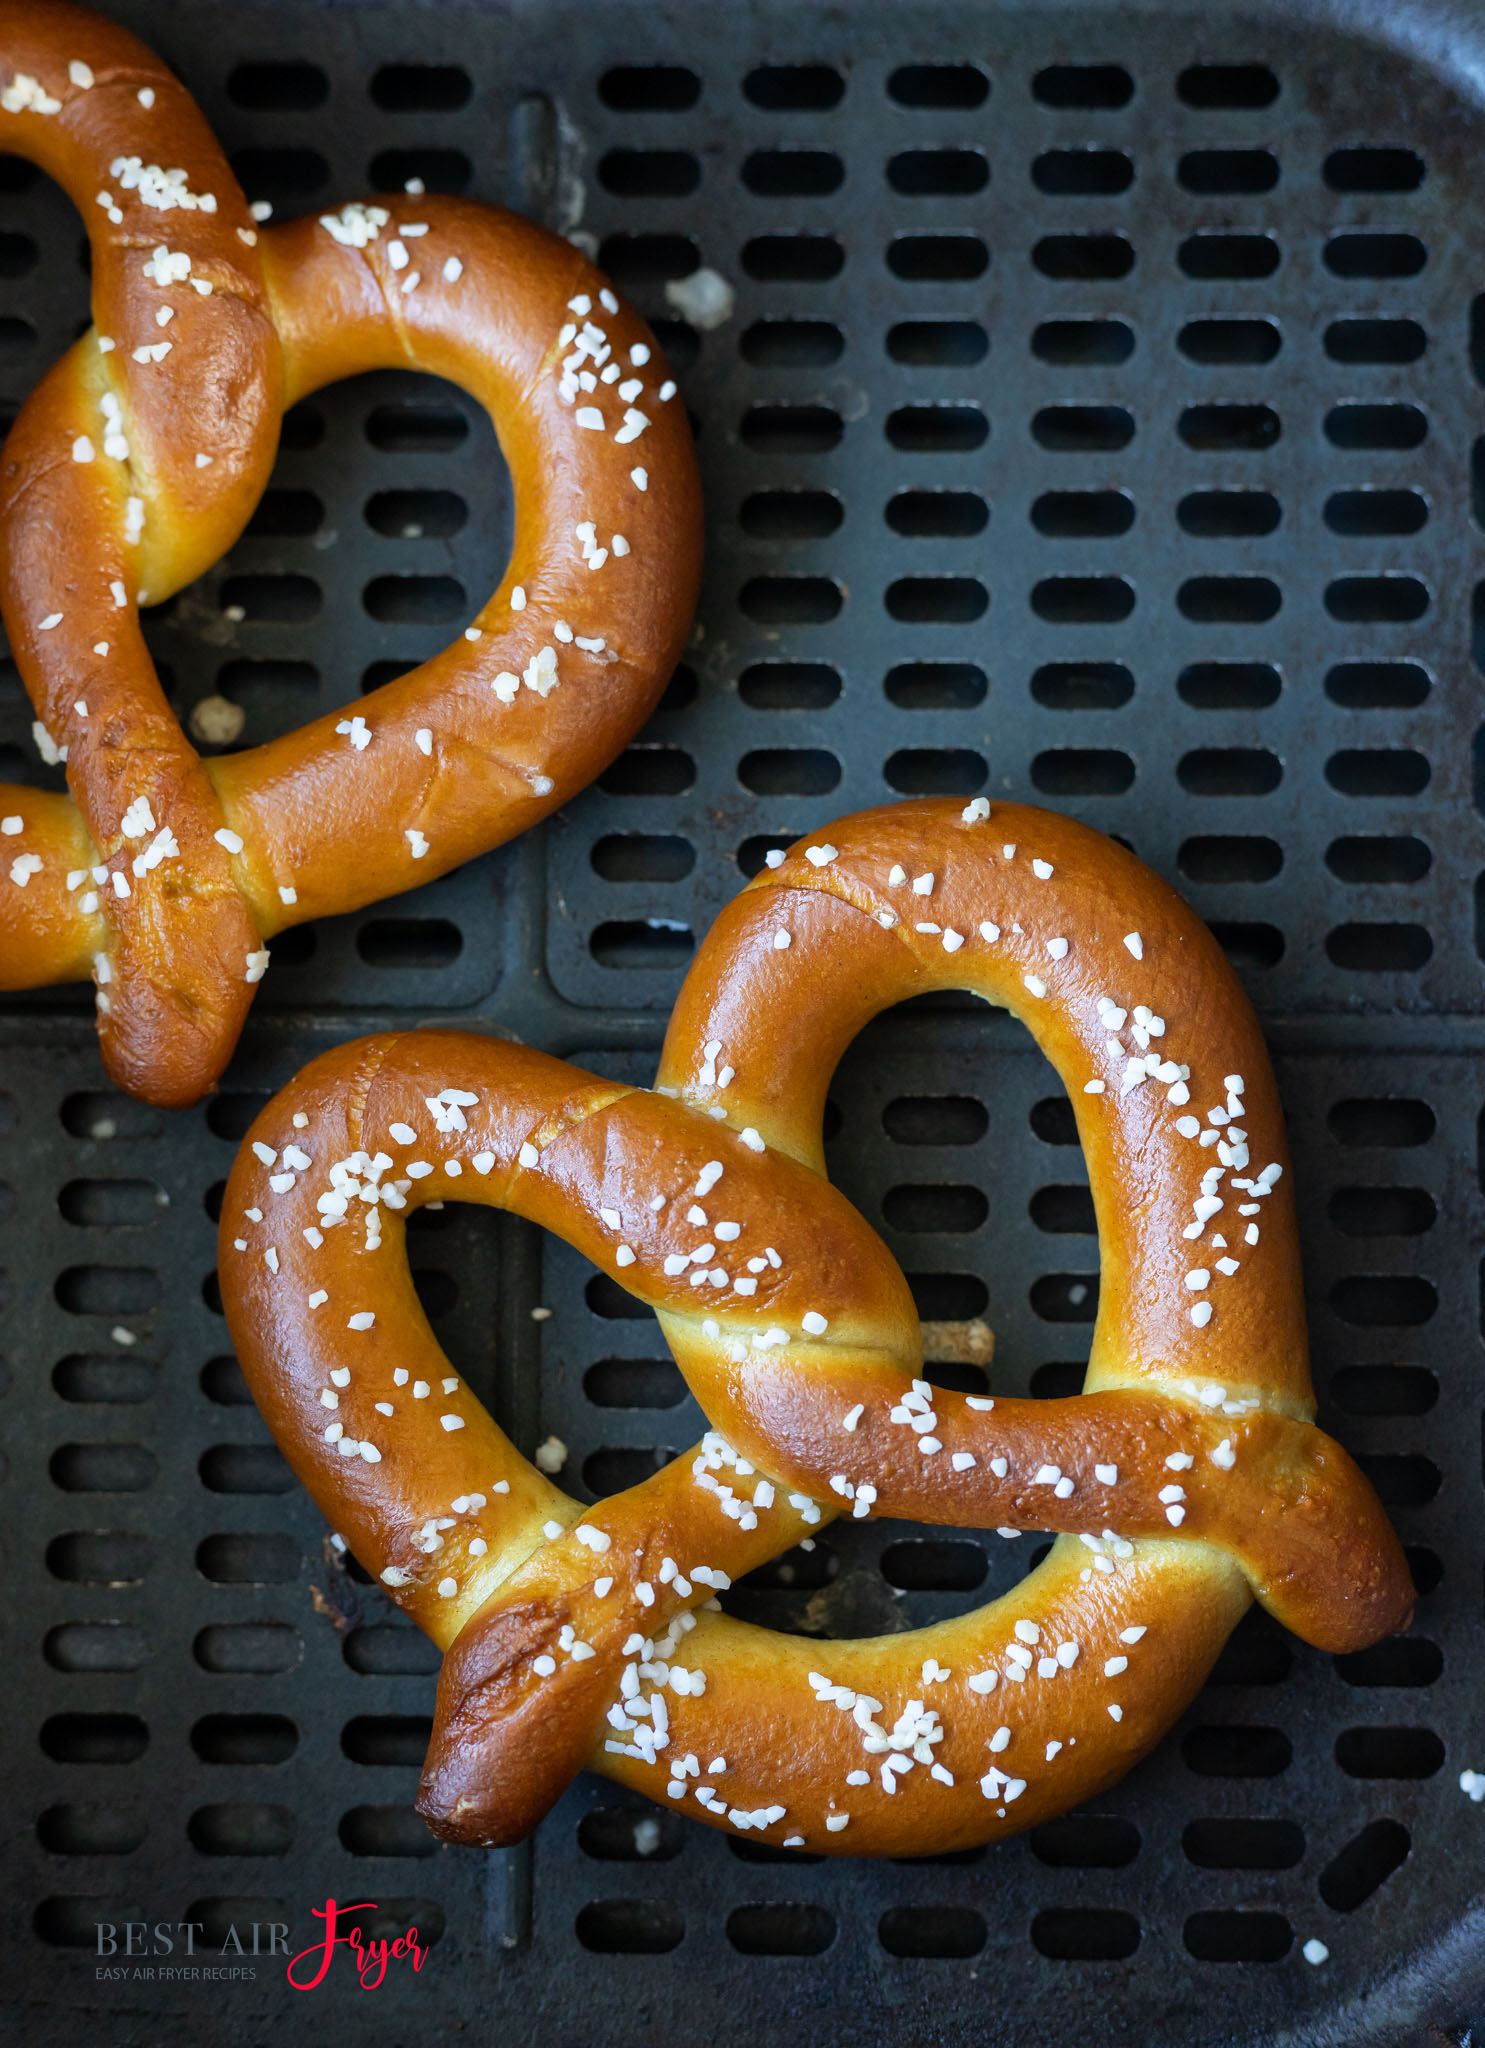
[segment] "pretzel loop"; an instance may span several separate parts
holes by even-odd
[[[80,9],[0,6],[1,141],[55,173],[86,218],[94,253],[93,325],[22,407],[0,471],[0,606],[48,759],[65,758],[71,796],[0,786],[0,987],[94,977],[104,1064],[117,1085],[161,1103],[187,1104],[214,1084],[234,1045],[277,930],[350,909],[431,880],[520,832],[587,785],[653,709],[687,633],[699,575],[701,509],[688,425],[650,331],[574,248],[510,214],[449,198],[386,196],[260,233],[215,142],[182,87],[140,44]],[[502,582],[452,647],[353,707],[246,752],[201,761],[174,721],[139,630],[137,605],[163,599],[215,562],[242,530],[267,480],[283,408],[331,380],[385,367],[415,368],[456,381],[490,412],[515,485],[515,546]]]
[[[1274,1082],[1253,1016],[1215,942],[1185,905],[1119,847],[1074,823],[1032,809],[921,803],[842,820],[753,883],[717,921],[680,993],[654,1092],[623,1088],[526,1049],[439,1031],[365,1040],[319,1058],[264,1111],[233,1169],[222,1216],[221,1276],[230,1329],[253,1393],[290,1461],[354,1552],[446,1653],[419,1808],[438,1833],[463,1842],[509,1841],[530,1829],[584,1763],[710,1820],[815,1850],[894,1854],[962,1846],[1030,1825],[1108,1785],[1149,1749],[1190,1698],[1252,1595],[1323,1648],[1352,1649],[1403,1623],[1412,1598],[1403,1556],[1366,1481],[1313,1425],[1289,1177]],[[907,995],[966,987],[1022,1017],[1070,1089],[1088,1161],[1100,1232],[1102,1287],[1085,1396],[1057,1403],[953,1396],[925,1382],[912,1296],[884,1245],[822,1175],[820,1109],[839,1052],[870,1015]],[[400,1240],[406,1211],[426,1199],[487,1201],[551,1227],[654,1310],[713,1427],[701,1445],[641,1485],[586,1510],[528,1465],[450,1368],[417,1305]],[[905,1635],[828,1645],[774,1634],[710,1611],[714,1592],[845,1512],[1063,1532],[1023,1586],[971,1614]]]

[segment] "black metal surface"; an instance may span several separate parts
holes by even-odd
[[[1415,8],[1391,27],[1294,11],[856,6],[190,7],[145,0],[116,9],[178,65],[235,156],[248,191],[293,212],[413,175],[515,204],[586,236],[666,334],[701,436],[711,554],[697,640],[664,708],[611,774],[540,833],[422,892],[280,942],[249,1035],[216,1101],[168,1118],[105,1094],[82,997],[52,990],[0,1012],[4,1724],[10,1768],[2,1849],[11,2039],[120,2041],[441,2038],[493,2026],[521,2043],[849,2041],[1456,2041],[1480,2012],[1485,1820],[1457,1779],[1485,1759],[1480,1720],[1480,975],[1475,633],[1484,324],[1474,191],[1482,21]],[[1121,836],[1186,891],[1226,939],[1269,1026],[1292,1119],[1322,1420],[1368,1464],[1413,1555],[1422,1598],[1413,1632],[1358,1659],[1323,1659],[1252,1616],[1189,1717],[1099,1808],[986,1854],[910,1864],[778,1861],[584,1779],[525,1850],[488,1858],[436,1848],[409,1811],[434,1680],[423,1641],[340,1563],[241,1392],[214,1295],[212,1199],[253,1108],[321,1045],[387,1023],[454,1016],[642,1080],[691,943],[772,841],[897,792],[985,789],[1041,798]],[[255,532],[149,628],[181,707],[224,689],[262,738],[441,646],[463,600],[492,586],[509,530],[508,487],[488,428],[460,396],[410,379],[364,379],[299,408]],[[892,1244],[932,1320],[987,1316],[1006,1392],[1068,1390],[1085,1358],[1098,1257],[1054,1079],[1006,1020],[950,1004],[901,1011],[863,1038],[836,1080],[832,1170]],[[574,1491],[602,1494],[692,1438],[700,1422],[658,1340],[567,1248],[482,1211],[420,1217],[414,1258],[439,1335],[523,1445],[561,1436]],[[915,1624],[1011,1583],[1039,1546],[874,1524],[838,1532],[730,1596],[750,1617],[828,1634]],[[98,1981],[95,1921],[196,1919],[214,1968],[222,1925],[289,1920],[297,1949],[330,1894],[439,1934],[423,1972],[293,1994],[269,1957],[251,1982]],[[0,399],[17,402],[87,316],[77,225],[57,191],[9,163],[0,184]],[[736,290],[731,317],[700,333],[665,298],[699,262]],[[14,678],[0,693],[0,775],[40,778]]]

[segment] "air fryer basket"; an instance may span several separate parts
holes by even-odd
[[[223,1091],[195,1112],[163,1116],[105,1090],[82,991],[10,999],[0,1012],[3,1499],[4,1989],[16,2041],[258,2042],[290,2024],[332,2044],[489,2033],[532,2044],[816,2042],[1456,2042],[1481,2010],[1485,1817],[1457,1781],[1485,1758],[1481,1613],[1481,889],[1485,304],[1477,198],[1485,21],[1479,5],[1200,7],[583,0],[393,6],[124,0],[112,8],[176,64],[228,146],[247,192],[287,214],[413,180],[509,203],[583,237],[661,331],[695,419],[707,493],[709,568],[695,641],[653,723],[593,789],[529,838],[413,895],[283,938]],[[895,794],[983,792],[1046,801],[1122,838],[1194,900],[1238,964],[1266,1023],[1292,1123],[1321,1421],[1360,1457],[1408,1544],[1420,1595],[1414,1628],[1355,1657],[1323,1658],[1252,1613],[1183,1723],[1106,1799],[993,1851],[882,1865],[809,1859],[708,1831],[585,1777],[523,1848],[486,1856],[436,1846],[411,1811],[435,1658],[362,1574],[339,1561],[244,1393],[213,1278],[215,1208],[234,1147],[260,1103],[320,1047],[386,1025],[456,1020],[644,1081],[693,942],[772,843]],[[241,545],[148,626],[180,713],[218,689],[245,706],[249,742],[343,702],[443,645],[493,583],[510,535],[509,487],[488,424],[459,392],[385,375],[328,391],[290,414],[272,486]],[[931,1321],[991,1323],[997,1388],[1050,1395],[1078,1386],[1096,1300],[1097,1241],[1067,1103],[1025,1035],[976,1004],[942,1001],[893,1012],[852,1049],[832,1091],[831,1172],[884,1233]],[[417,1217],[411,1239],[422,1295],[453,1358],[526,1448],[555,1433],[583,1498],[630,1483],[703,1426],[651,1320],[564,1246],[511,1219],[457,1207]],[[734,1612],[820,1636],[914,1626],[1014,1583],[1041,1543],[873,1522],[842,1528],[733,1590]],[[227,1927],[288,1920],[300,1948],[325,1897],[378,1901],[378,1926],[437,1937],[425,1969],[298,1995],[266,1957],[250,1982],[99,1981],[95,1922],[196,1920],[211,1962]],[[14,159],[0,162],[0,395],[12,410],[87,318],[81,229],[58,191]],[[14,669],[0,671],[0,777],[42,779]]]

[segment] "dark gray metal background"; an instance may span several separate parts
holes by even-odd
[[[748,2041],[1314,2043],[1456,2041],[1480,2011],[1485,1821],[1456,1778],[1481,1765],[1480,988],[1474,453],[1485,407],[1473,362],[1482,23],[1476,9],[1382,14],[873,5],[186,6],[139,0],[115,9],[177,64],[258,195],[291,212],[417,173],[586,232],[651,317],[674,319],[663,285],[701,261],[736,287],[734,315],[711,333],[666,328],[701,437],[710,555],[699,637],[664,709],[614,772],[539,834],[414,895],[283,941],[221,1097],[169,1118],[104,1094],[84,1000],[48,991],[0,1014],[4,1698],[3,1977],[13,2040],[110,2042],[443,2039],[480,2030],[535,2044]],[[243,1397],[214,1295],[213,1197],[253,1108],[320,1046],[386,1023],[456,1016],[642,1081],[689,947],[773,837],[901,792],[984,789],[1047,799],[1130,841],[1222,930],[1268,1023],[1292,1120],[1322,1418],[1369,1466],[1412,1552],[1423,1596],[1411,1637],[1356,1660],[1327,1660],[1251,1617],[1185,1723],[1098,1810],[986,1854],[908,1864],[808,1863],[663,1818],[658,1850],[635,1853],[641,1803],[584,1779],[525,1850],[487,1858],[435,1848],[409,1813],[434,1680],[422,1640],[324,1550],[323,1530]],[[458,394],[390,377],[331,391],[299,410],[256,531],[150,627],[181,707],[224,687],[262,738],[440,646],[495,578],[509,531],[508,487],[489,429]],[[884,1019],[842,1068],[831,1166],[912,1274],[926,1316],[988,1315],[1000,1389],[1063,1391],[1085,1358],[1097,1256],[1054,1078],[1003,1018],[947,1003]],[[557,1432],[577,1491],[622,1485],[701,1426],[657,1339],[567,1248],[482,1211],[419,1217],[413,1263],[449,1351],[526,1446]],[[96,1984],[94,1919],[293,1920],[298,1947],[327,1893],[443,1932],[421,1977],[294,1998],[272,1964],[247,1987]],[[822,1634],[914,1624],[1010,1584],[1037,1548],[871,1524],[735,1592],[737,1612]],[[58,192],[7,163],[0,181],[0,398],[17,403],[87,316],[77,223]],[[1221,489],[1272,494],[1272,533],[1195,535],[1186,496]],[[1351,190],[1332,150],[1414,149],[1428,169],[1417,190]],[[1416,321],[1427,345],[1413,361],[1350,361],[1334,320]],[[1274,321],[1270,360],[1194,361],[1189,322]],[[1360,534],[1334,492],[1418,492],[1422,529]],[[1128,73],[1126,104],[1074,107],[1044,68],[1099,63]],[[1272,151],[1271,188],[1222,194],[1187,152]],[[1046,447],[1033,422],[1060,405],[1102,409],[1079,433],[1133,432],[1121,449]],[[39,777],[15,679],[0,685],[0,775]],[[1404,621],[1414,596],[1333,586],[1384,572],[1418,579],[1427,608]],[[1246,78],[1178,81],[1189,65],[1269,66],[1271,102]],[[1236,593],[1186,587],[1211,575],[1267,578]],[[975,67],[904,85],[899,65]]]

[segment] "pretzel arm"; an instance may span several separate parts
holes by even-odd
[[[833,1854],[899,1857],[964,1848],[1016,1834],[1099,1794],[1150,1752],[1195,1696],[1249,1600],[1239,1573],[1191,1547],[1158,1542],[1133,1546],[1114,1577],[1087,1577],[1086,1552],[1062,1537],[1024,1586],[959,1619],[885,1637],[815,1643],[705,1612],[683,1640],[678,1662],[705,1675],[705,1692],[667,1695],[667,1743],[652,1766],[642,1755],[616,1753],[611,1736],[588,1766],[729,1832],[756,1829],[785,1846]],[[1030,1651],[1025,1666],[1007,1657],[1008,1646]],[[446,1829],[419,1801],[435,1833]]]
[[[265,253],[291,397],[368,369],[411,366],[460,384],[491,414],[515,488],[515,543],[500,583],[453,646],[361,701],[368,741],[352,745],[335,712],[265,746],[215,760],[209,769],[231,826],[246,843],[238,868],[264,932],[371,901],[444,873],[532,824],[593,780],[655,704],[683,647],[699,568],[701,511],[686,415],[647,329],[580,253],[514,216],[455,199],[386,197],[370,202],[391,217],[366,247],[346,246],[311,218],[265,235]],[[590,306],[628,378],[564,400],[558,339],[584,324],[573,304]],[[576,535],[590,522],[606,558],[595,568]],[[546,649],[554,665],[539,689],[523,683]],[[636,439],[616,440],[630,409],[647,419]],[[579,410],[603,417],[598,427],[576,425]]]
[[[728,1441],[794,1489],[868,1491],[873,1513],[965,1528],[1004,1527],[1153,1537],[1170,1533],[1170,1505],[1180,1505],[1180,1535],[1225,1548],[1262,1605],[1295,1634],[1331,1654],[1356,1650],[1407,1624],[1415,1596],[1405,1560],[1372,1488],[1343,1449],[1311,1424],[1259,1412],[1230,1421],[1192,1404],[1135,1388],[1054,1400],[995,1399],[993,1407],[934,1387],[932,1436],[943,1452],[924,1459],[912,1428],[890,1424],[908,1383],[896,1374],[859,1371],[818,1356],[802,1375],[796,1359],[758,1360],[743,1376],[720,1373],[670,1327],[666,1331],[696,1396],[709,1414],[725,1415]],[[848,1434],[841,1421],[859,1407],[864,1412]]]
[[[97,861],[97,851],[71,798],[23,785],[0,785],[0,986],[17,988],[38,987],[87,977],[104,934],[102,917],[82,918],[67,883],[69,875],[86,874]]]

